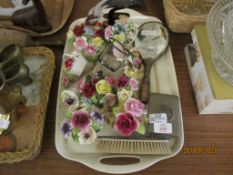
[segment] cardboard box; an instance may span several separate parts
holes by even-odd
[[[197,25],[191,33],[192,37],[193,43],[186,46],[185,51],[186,59],[193,88],[195,93],[196,101],[199,114],[229,114],[233,113],[233,87],[223,80],[218,74],[215,70],[211,57],[211,47],[208,38],[206,28],[204,25]]]

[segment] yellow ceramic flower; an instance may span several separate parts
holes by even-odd
[[[131,68],[132,69],[126,68],[124,72],[127,76],[134,78],[141,79],[143,78],[144,74],[143,70],[133,70],[135,69]]]
[[[129,90],[123,89],[122,90],[117,92],[117,96],[118,96],[119,103],[123,103],[129,98],[133,95],[133,92]]]
[[[106,94],[111,92],[111,87],[107,81],[105,80],[101,80],[97,82],[96,85],[96,89],[99,94]]]
[[[95,37],[92,41],[93,46],[96,47],[100,47],[103,43],[103,39],[100,37]]]
[[[115,39],[121,43],[123,43],[125,41],[125,37],[124,34],[116,34],[118,35],[114,35],[114,39]]]

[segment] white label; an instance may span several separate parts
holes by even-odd
[[[165,113],[155,113],[153,114],[149,114],[149,122],[152,123],[167,123],[167,114]]]
[[[146,30],[142,30],[141,33],[141,35],[146,36],[159,36],[160,35],[159,32],[155,31]]]
[[[72,75],[76,75],[77,76],[81,75],[82,71],[84,70],[85,66],[87,63],[86,59],[82,56],[80,54],[77,58],[76,56],[72,67],[70,71],[71,76]]]
[[[154,123],[154,133],[170,134],[172,133],[172,124],[170,123]]]
[[[0,128],[3,129],[7,129],[10,123],[10,121],[9,120],[1,119],[0,120]]]

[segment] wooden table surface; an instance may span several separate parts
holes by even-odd
[[[202,116],[198,115],[193,92],[185,60],[184,51],[183,51],[186,44],[191,42],[191,38],[189,34],[180,34],[170,33],[170,44],[175,64],[178,79],[182,108],[184,127],[185,141],[183,150],[175,157],[157,163],[143,171],[135,173],[133,174],[156,175],[171,175],[169,174],[178,175],[233,175],[233,115],[216,115]],[[59,48],[52,48],[56,55],[56,71],[53,79],[45,126],[44,135],[41,151],[38,157],[31,161],[25,161],[20,163],[10,164],[0,164],[0,175],[77,175],[104,174],[95,171],[79,163],[67,160],[61,157],[57,152],[55,148],[54,136],[55,130],[55,115],[57,92],[63,49]],[[43,38],[41,39],[53,39],[64,38],[70,24],[76,19],[87,15],[89,9],[95,5],[99,0],[90,0],[80,1],[76,0],[72,14],[65,26],[60,31],[49,37]],[[158,17],[165,22],[164,17],[162,0],[145,0],[146,5],[146,9],[140,12],[144,14]],[[205,147],[215,149],[215,154],[196,153],[192,150]]]

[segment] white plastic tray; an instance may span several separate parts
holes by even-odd
[[[60,81],[59,85],[57,106],[56,113],[55,143],[58,153],[64,158],[82,163],[89,167],[98,171],[115,174],[119,174],[128,173],[139,171],[144,169],[154,164],[159,161],[175,156],[181,149],[183,145],[184,140],[183,127],[182,116],[176,116],[179,124],[178,129],[178,139],[176,139],[176,142],[172,149],[172,154],[168,155],[131,155],[109,154],[97,153],[94,149],[88,153],[84,151],[78,150],[71,145],[67,144],[62,135],[60,130],[64,115],[62,104],[60,100],[60,94],[63,89],[62,83],[63,72],[61,71],[60,77]],[[171,53],[170,47],[167,52],[153,65],[151,72],[151,93],[158,93],[174,95],[179,97],[179,93],[176,74],[174,64]],[[111,158],[115,158],[117,157],[131,157],[139,159],[139,162],[133,164],[125,165],[113,165],[105,164],[101,162],[102,159]],[[131,14],[130,19],[139,24],[139,25],[147,21],[159,21],[157,18],[143,15],[135,11],[128,9],[120,10]],[[70,29],[72,29],[75,25],[84,21],[84,18],[75,21],[71,24]],[[70,48],[69,46],[71,43],[66,42],[64,53],[70,53]]]

